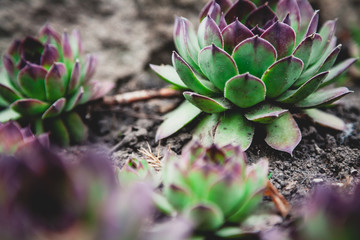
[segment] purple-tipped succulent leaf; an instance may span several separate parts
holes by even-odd
[[[41,56],[40,63],[43,66],[48,68],[49,67],[59,60],[60,56],[56,47],[50,44],[46,44],[44,50],[44,51]]]
[[[46,110],[42,116],[42,120],[43,119],[51,118],[57,116],[62,112],[64,108],[66,103],[66,99],[65,98],[61,98],[56,101]]]
[[[258,8],[254,9],[249,15],[246,21],[246,25],[250,27],[254,27],[257,25],[262,28],[264,28],[269,24],[267,23],[272,22],[278,20],[277,16],[267,4],[264,4]]]
[[[67,73],[65,65],[62,63],[54,63],[46,75],[45,80],[45,84],[47,100],[52,101],[54,101],[64,96],[66,92],[67,78]]]
[[[290,22],[291,27],[297,32],[299,30],[301,22],[301,15],[299,7],[296,0],[282,0],[277,4],[276,13],[280,20],[281,19],[285,18],[289,13]]]
[[[202,21],[199,27],[198,32],[198,39],[200,47],[203,48],[205,47],[213,44],[218,47],[221,48],[223,47],[223,38],[220,29],[215,21],[209,16],[206,16]]]
[[[212,98],[195,93],[189,92],[184,92],[184,95],[185,99],[203,111],[209,113],[218,113],[223,112],[231,108],[231,106],[229,102],[222,98],[216,99],[218,98]]]
[[[222,35],[224,39],[224,49],[230,54],[231,54],[234,48],[240,43],[248,38],[250,38],[254,35],[250,29],[249,29],[244,25],[237,19],[222,30]]]
[[[341,88],[330,89],[318,91],[312,94],[306,98],[297,103],[296,106],[302,108],[310,108],[319,107],[333,103],[343,97],[353,92],[348,89],[349,88],[343,87],[339,87]]]
[[[41,100],[46,100],[45,82],[45,78],[47,74],[47,73],[46,69],[38,65],[33,64],[29,63],[20,72],[18,76],[18,80],[21,87],[23,91],[27,96],[31,98],[35,98]]]
[[[250,1],[246,0],[237,0],[229,9],[226,13],[225,16],[227,23],[230,23],[236,20],[237,19],[242,22],[244,23],[247,18],[251,12],[255,9],[256,9],[256,5]]]
[[[346,130],[346,126],[345,122],[341,119],[333,115],[317,109],[307,109],[303,111],[305,112],[305,114],[309,116],[315,123],[325,127],[331,128],[340,131],[344,131]]]
[[[273,122],[276,118],[277,119],[289,111],[285,109],[283,109],[275,105],[267,104],[262,104],[250,109],[245,115],[245,116],[249,121],[256,122],[264,124],[268,124]]]

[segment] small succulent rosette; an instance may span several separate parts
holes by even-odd
[[[70,36],[65,32],[62,37],[46,24],[36,38],[29,36],[22,40],[15,40],[12,44],[3,58],[3,64],[6,74],[1,74],[0,83],[0,102],[6,109],[0,113],[0,121],[4,122],[8,120],[22,118],[25,122],[30,122],[38,134],[49,130],[51,138],[61,145],[67,145],[71,143],[79,143],[85,139],[87,130],[80,116],[72,110],[77,106],[101,97],[111,90],[115,84],[111,82],[100,82],[91,80],[95,72],[97,61],[93,55],[89,55],[85,61],[82,57],[82,45],[79,32],[75,29]]]
[[[154,71],[166,81],[183,90],[186,101],[166,116],[164,121],[157,131],[157,140],[168,137],[199,116],[204,117],[194,133],[203,141],[214,142],[219,145],[238,144],[246,151],[251,144],[256,126],[262,125],[267,134],[265,142],[274,149],[291,153],[301,140],[301,133],[291,113],[304,113],[319,124],[339,130],[344,130],[346,126],[342,120],[316,108],[327,107],[351,92],[347,87],[331,88],[323,88],[334,82],[338,76],[350,67],[356,60],[355,58],[346,60],[333,67],[341,48],[336,42],[335,31],[336,21],[327,21],[318,32],[319,11],[314,11],[307,0],[288,0],[272,1],[259,6],[248,0],[238,0],[233,3],[229,0],[213,0],[206,5],[199,16],[201,21],[197,33],[189,20],[178,16],[175,21],[174,39],[177,52],[173,52],[172,58],[173,66],[151,66]],[[261,4],[265,1],[255,1]]]
[[[168,156],[165,161],[163,172],[163,194],[168,201],[178,214],[183,216],[194,224],[194,228],[199,231],[216,231],[226,223],[230,223],[239,224],[257,208],[263,197],[263,191],[267,185],[268,163],[266,160],[261,160],[257,164],[249,166],[246,162],[246,157],[239,147],[227,146],[221,149],[214,145],[207,148],[197,142],[193,142],[185,149],[180,159],[174,156]],[[161,210],[161,203],[158,204]]]

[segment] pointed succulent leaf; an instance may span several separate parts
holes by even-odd
[[[205,116],[196,127],[193,133],[193,138],[198,140],[205,146],[209,146],[214,143],[214,133],[220,118],[219,114],[210,114],[206,116]]]
[[[174,50],[172,57],[173,66],[174,66],[177,73],[183,83],[183,85],[198,93],[206,95],[213,95],[214,91],[210,88],[205,85],[200,81],[191,68]],[[152,68],[154,67],[153,65]]]
[[[229,100],[236,105],[241,108],[246,108],[251,107],[265,100],[266,92],[265,84],[258,78],[247,73],[246,74],[238,75],[234,77],[227,82],[225,86],[224,96]]]
[[[310,21],[313,15],[314,11],[311,5],[308,0],[297,0],[297,4],[298,4],[301,16],[301,18],[302,24],[307,25]]]
[[[344,87],[343,87],[331,89],[326,90],[318,91],[312,94],[306,98],[296,104],[297,107],[304,108],[310,108],[319,107],[330,104],[345,96],[350,93],[353,93],[348,88]]]
[[[319,72],[328,71],[334,65],[341,50],[342,46],[343,45],[339,45],[333,50],[324,62],[321,67],[318,71]]]
[[[218,24],[220,20],[221,14],[222,13],[220,5],[215,2],[214,1],[209,10],[208,16],[209,16]]]
[[[286,152],[292,155],[293,151],[298,144],[301,140],[301,132],[291,114],[291,113],[287,112],[282,116],[276,119],[270,124],[266,125],[266,129],[267,135],[265,141],[269,146],[277,150]]]
[[[82,53],[83,52],[82,47],[82,42],[80,32],[78,29],[74,29],[72,32],[70,42],[72,51],[75,59],[79,57]]]
[[[66,114],[66,115],[63,119],[63,121],[66,127],[70,137],[70,142],[74,144],[78,144],[81,143],[87,138],[88,130],[86,126],[79,115],[75,112],[73,112]]]
[[[51,118],[57,116],[62,112],[64,108],[66,103],[66,99],[64,98],[60,98],[55,102],[46,110],[42,116],[42,119]]]
[[[310,79],[297,89],[295,90],[290,90],[286,92],[277,99],[275,100],[282,103],[291,104],[298,102],[307,97],[317,90],[321,84],[325,79],[328,76],[329,72],[323,72],[319,74]]]
[[[258,26],[262,28],[270,21],[275,20],[275,21],[278,19],[276,15],[268,5],[269,4],[265,4],[253,10],[249,15],[246,21],[246,25],[252,27]]]
[[[231,106],[229,102],[222,98],[212,98],[195,93],[189,92],[184,92],[184,95],[185,99],[203,111],[209,113],[218,113],[223,112],[231,108]]]
[[[62,40],[62,45],[63,55],[64,59],[67,59],[72,60],[74,56],[73,57],[73,52],[71,48],[71,45],[69,37],[67,32],[64,32]]]
[[[307,37],[311,35],[316,33],[317,31],[319,20],[319,10],[318,10],[316,11],[315,11],[313,16],[309,24],[305,37]]]
[[[10,120],[17,120],[19,119],[21,115],[17,112],[10,108],[7,108],[7,109],[0,111],[0,123],[2,123],[6,122]]]
[[[209,1],[203,8],[200,13],[200,21],[202,21],[208,14],[209,16],[209,12],[214,3],[216,3],[220,6],[221,10],[221,12],[225,12],[224,13],[232,6],[232,2],[229,0],[216,0],[214,1]]]
[[[253,37],[254,38],[249,38],[237,45],[234,51],[232,56],[238,68],[240,74],[248,72],[253,75],[257,77],[261,78],[264,73],[275,61],[277,57],[276,51],[274,47],[267,41],[257,36]]]
[[[254,34],[244,25],[237,19],[232,23],[230,24],[222,31],[222,33],[224,40],[224,49],[230,54],[232,53],[234,48],[241,42],[245,40],[254,36]]]
[[[232,112],[226,111],[221,117],[220,122],[216,130],[214,140],[215,143],[220,146],[225,146],[230,144],[237,145],[241,146],[241,149],[245,151],[250,147],[253,138],[254,132],[254,126],[247,120],[245,118],[242,113],[238,112]]]
[[[262,79],[266,86],[266,91],[267,97],[274,98],[280,96],[284,92],[290,88],[299,77],[303,69],[303,62],[299,59],[293,56],[289,56],[278,61],[271,66],[263,75]]]
[[[317,44],[321,43],[321,36],[317,34],[313,34],[307,37],[298,45],[293,54],[296,57],[302,60],[304,64],[304,69],[306,70],[308,67],[310,63],[310,59],[313,48]]]
[[[5,55],[8,55],[16,61],[18,61],[20,59],[20,55],[21,41],[17,39],[14,39],[7,51],[7,54]]]
[[[42,42],[46,42],[48,41],[52,42],[52,40],[54,40],[56,44],[61,45],[61,35],[56,32],[53,28],[51,28],[50,24],[46,23],[41,29],[39,33],[38,37],[44,41]]]
[[[46,44],[44,50],[43,54],[41,56],[41,65],[48,69],[53,63],[58,61],[60,57],[60,56],[56,47],[50,44]]]
[[[13,89],[9,87],[4,85],[5,84],[0,84],[0,94],[1,98],[2,98],[9,103],[15,102],[17,100],[21,98],[19,93],[18,93]]]
[[[15,64],[11,57],[9,55],[5,54],[3,57],[3,65],[10,79],[14,79],[15,78],[14,73],[15,75]]]
[[[256,106],[248,111],[245,115],[246,118],[250,121],[257,122],[263,124],[267,124],[271,123],[276,119],[288,112],[288,110],[280,108],[280,107],[270,104],[267,103]]]
[[[285,18],[284,18],[282,22],[290,26],[291,26],[291,24],[290,13],[288,13]]]
[[[154,65],[150,64],[151,69],[160,77],[167,82],[181,89],[186,89],[188,88],[183,82],[176,71],[175,68],[169,65],[160,65],[162,66]]]
[[[234,76],[237,75],[238,71],[235,63],[229,54],[214,45],[212,45],[205,48],[200,52],[199,57],[199,64],[202,71],[208,78],[218,89],[223,90],[227,81]]]
[[[173,206],[177,209],[183,210],[184,208],[188,206],[191,200],[191,197],[189,191],[181,186],[176,185],[174,184],[169,185],[171,186],[165,187],[164,192],[167,198],[167,199],[171,204]]]
[[[280,0],[278,4],[277,5],[276,11],[277,15],[280,19],[284,19],[289,13],[289,15],[291,26],[295,31],[298,31],[300,26],[301,20],[301,16],[299,7],[296,0]]]
[[[72,96],[68,97],[66,105],[64,111],[70,111],[74,109],[81,101],[82,97],[84,93],[84,88],[81,86]]]
[[[256,5],[250,1],[248,0],[237,0],[226,13],[225,16],[227,23],[231,23],[237,19],[238,18],[240,22],[245,23],[245,21],[251,12],[255,9],[256,9]]]
[[[47,71],[42,67],[38,65],[32,64],[27,64],[20,72],[18,75],[18,80],[21,87],[23,91],[27,96],[31,98],[35,98],[41,100],[46,100],[45,81],[45,77],[47,73]]]
[[[11,108],[22,115],[32,116],[41,114],[47,110],[49,106],[49,104],[45,102],[41,101],[37,99],[20,99],[11,104]]]
[[[75,62],[74,66],[73,66],[67,91],[71,94],[72,93],[78,88],[81,83],[80,81],[81,77],[81,74],[80,63],[78,59]]]
[[[221,13],[220,20],[218,26],[221,32],[227,27],[227,24],[225,18],[224,13]]]
[[[97,59],[96,57],[92,55],[88,55],[87,57],[86,64],[84,70],[84,72],[82,74],[82,83],[86,83],[90,81],[90,80],[94,75],[96,70],[97,64]],[[71,65],[70,67],[72,67]]]
[[[219,28],[216,22],[209,16],[205,17],[207,18],[204,18],[199,26],[198,33],[198,39],[200,48],[204,48],[205,47],[213,44],[218,47],[221,48],[223,47],[223,40],[220,29]]]
[[[203,230],[213,230],[219,228],[224,222],[224,217],[222,212],[219,208],[219,207],[214,204],[210,203],[206,203],[208,204],[200,204],[193,206],[186,210],[184,214],[186,218],[190,219],[193,223],[194,224],[196,229]]]
[[[293,29],[291,27],[284,23],[279,22],[275,22],[272,26],[267,29],[261,36],[263,38],[268,41],[274,46],[277,51],[278,58],[280,59],[284,57],[289,56],[292,52],[294,48],[295,44],[295,33]]]
[[[61,146],[65,147],[70,145],[70,136],[68,131],[63,121],[59,118],[55,118],[53,119],[52,119],[47,123],[49,127],[50,131],[50,139],[51,139],[55,142]]]
[[[195,118],[201,113],[201,110],[189,102],[185,101],[176,109],[165,116],[165,120],[160,126],[157,131],[156,136],[156,141],[163,139],[173,134],[179,130],[194,119]]]
[[[331,128],[336,130],[343,131],[346,129],[346,125],[343,120],[331,114],[321,111],[317,109],[307,109],[303,111],[316,123],[322,126]]]
[[[329,70],[329,74],[321,85],[321,88],[326,86],[334,82],[338,76],[339,76],[353,65],[357,60],[356,58],[352,58],[344,61]]]
[[[46,90],[47,100],[52,101],[54,101],[64,96],[66,91],[67,82],[67,73],[65,65],[62,63],[54,63],[46,75],[45,80],[45,84]]]

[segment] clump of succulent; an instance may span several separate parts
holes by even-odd
[[[22,40],[15,40],[12,44],[3,58],[3,64],[6,74],[2,74],[0,80],[0,97],[2,105],[9,108],[0,113],[1,121],[21,118],[30,123],[37,134],[50,131],[50,137],[61,145],[67,145],[71,143],[78,143],[84,140],[87,133],[87,129],[79,115],[73,111],[75,107],[103,96],[113,88],[113,83],[93,81],[91,79],[94,75],[97,62],[95,56],[89,55],[85,61],[82,56],[82,45],[79,32],[75,29],[70,36],[65,32],[62,37],[48,25],[44,25],[36,38],[29,36]]]
[[[301,140],[301,133],[293,117],[293,113],[302,113],[309,116],[316,123],[339,130],[344,130],[346,126],[342,120],[318,109],[330,106],[351,91],[345,87],[333,88],[323,88],[334,82],[336,77],[349,68],[357,59],[349,59],[333,67],[342,46],[336,44],[335,29],[336,21],[327,21],[318,32],[319,11],[314,11],[307,0],[283,0],[264,3],[266,1],[256,1],[260,7],[248,0],[239,0],[235,2],[228,0],[213,0],[206,5],[200,15],[201,22],[196,33],[191,22],[181,16],[175,19],[174,39],[177,52],[173,52],[172,59],[173,66],[151,66],[154,71],[166,81],[183,90],[186,101],[173,111],[165,116],[165,120],[157,131],[156,140],[168,137],[196,118],[203,117],[194,134],[203,141],[214,142],[219,145],[238,144],[245,150],[251,145],[256,126],[263,126],[267,134],[265,141],[271,147],[291,154]]]
[[[267,185],[268,164],[266,160],[262,160],[256,164],[251,166],[247,166],[245,154],[239,147],[227,146],[223,148],[219,148],[214,145],[207,147],[203,147],[199,142],[194,142],[184,149],[180,160],[175,156],[170,155],[166,158],[162,172],[163,176],[163,195],[178,214],[183,216],[191,221],[197,231],[216,231],[226,223],[231,223],[238,224],[257,208],[263,197],[263,191]],[[162,208],[161,203],[158,201],[158,207]],[[164,209],[168,208],[165,203]]]

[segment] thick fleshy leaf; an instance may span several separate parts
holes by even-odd
[[[280,108],[280,107],[266,103],[267,104],[262,104],[258,106],[256,106],[244,115],[250,121],[256,122],[264,124],[268,124],[271,123],[277,118],[288,112],[288,110]]]
[[[240,74],[248,72],[256,77],[261,78],[264,73],[275,61],[277,57],[276,51],[274,47],[267,41],[257,36],[247,39],[239,44],[235,49],[232,56],[238,68]]]
[[[301,136],[301,132],[291,114],[291,113],[287,112],[282,116],[276,119],[270,124],[266,126],[267,137],[265,138],[265,142],[271,147],[277,150],[286,152],[292,155],[293,151],[300,142],[302,137]]]
[[[63,147],[69,146],[70,144],[70,138],[69,133],[63,121],[59,118],[53,118],[55,119],[50,119],[47,124],[49,129],[50,129],[50,138],[51,138],[53,142],[55,142],[59,145]]]
[[[214,142],[221,147],[221,146],[225,146],[231,144],[236,146],[240,146],[243,151],[247,150],[250,146],[253,138],[254,132],[254,126],[247,120],[245,118],[241,112],[231,112],[227,111],[221,116],[220,123],[217,128],[215,133]]]
[[[267,97],[274,98],[280,96],[284,92],[290,88],[299,77],[303,69],[303,62],[299,59],[293,56],[289,56],[280,60],[272,65],[263,75],[262,79],[266,86],[266,91]]]
[[[39,33],[39,38],[42,38],[47,37],[44,40],[45,43],[48,39],[51,43],[51,40],[55,40],[55,44],[56,42],[59,46],[61,43],[61,35],[60,35],[52,28],[51,28],[50,24],[46,23],[41,29]]]
[[[159,127],[156,134],[156,141],[163,139],[173,134],[179,130],[194,119],[195,118],[201,113],[201,110],[189,102],[185,101],[176,109],[166,115],[165,114],[165,119],[164,121]]]
[[[329,72],[324,72],[317,75],[310,79],[299,88],[295,90],[290,90],[286,92],[277,99],[275,100],[282,103],[293,104],[300,101],[304,99],[310,95],[318,89],[321,84],[325,79],[328,76]]]
[[[214,45],[205,48],[200,52],[199,57],[199,64],[202,71],[208,78],[218,89],[223,90],[227,81],[231,78],[237,75],[238,71],[235,63],[229,54]]]
[[[90,80],[94,75],[96,70],[97,64],[97,59],[96,57],[92,55],[88,55],[87,57],[86,64],[84,70],[84,72],[82,74],[82,83],[86,83],[90,81]],[[69,68],[71,67],[73,66],[69,66]]]
[[[7,54],[11,56],[16,61],[18,61],[20,57],[20,51],[21,45],[21,41],[17,39],[16,39],[14,40],[13,40],[11,44],[7,50]]]
[[[214,1],[210,8],[208,13],[208,17],[209,16],[213,19],[214,19],[217,24],[219,23],[222,11],[220,5],[215,2]]]
[[[254,34],[244,25],[237,19],[236,20],[225,28],[222,32],[222,33],[224,40],[224,49],[230,54],[231,54],[234,48],[241,42],[248,38],[250,38],[254,36]]]
[[[11,108],[22,115],[26,115],[31,116],[42,114],[47,110],[50,105],[48,103],[41,101],[37,99],[20,99],[11,104]]]
[[[15,76],[14,76],[15,74],[15,64],[11,57],[7,54],[3,56],[3,65],[8,75],[8,76],[11,80],[13,83]]]
[[[206,116],[205,116],[196,127],[193,133],[193,138],[198,140],[205,146],[209,146],[214,143],[214,134],[220,118],[219,114],[210,114]]]
[[[321,85],[320,87],[324,87],[334,82],[338,76],[339,76],[352,66],[358,59],[354,58],[350,58],[352,59],[348,59],[342,62],[333,68],[329,70],[329,74]]]
[[[291,26],[295,31],[298,31],[300,27],[301,17],[300,10],[296,1],[297,0],[280,0],[277,6],[276,12],[279,19],[284,19],[289,13],[289,15]]]
[[[237,19],[239,19],[240,22],[245,23],[245,21],[251,12],[255,9],[256,9],[256,5],[250,1],[248,0],[237,0],[226,13],[225,16],[227,23],[231,23]]]
[[[311,19],[313,15],[314,11],[311,5],[308,0],[297,0],[297,3],[299,7],[300,11],[302,24],[308,25],[308,24]]]
[[[226,28],[228,24],[226,22],[225,18],[224,13],[221,13],[220,20],[218,26],[221,32],[225,29],[223,28]]]
[[[195,32],[194,28],[190,21],[184,18],[175,17],[174,39],[175,45],[177,50],[182,58],[184,58],[187,63],[193,68],[197,71],[200,72],[198,64],[198,54],[200,50],[198,43],[197,36]]]
[[[2,84],[0,84],[0,94],[1,98],[2,98],[9,103],[11,103],[21,98],[19,93],[16,92],[16,91],[9,87]]]
[[[184,95],[185,99],[203,111],[209,113],[218,113],[223,112],[231,108],[231,106],[229,102],[222,98],[212,98],[195,93],[189,92],[184,92]]]
[[[198,78],[193,71],[189,65],[175,52],[173,52],[172,58],[173,66],[175,67],[176,73],[174,75],[177,73],[181,80],[183,85],[198,93],[206,95],[213,95],[216,88],[212,89],[203,84]],[[173,69],[169,70],[171,72],[172,70]]]
[[[1,138],[0,147],[0,152],[3,153],[13,153],[21,142],[23,142],[24,138],[18,125],[12,121],[10,121],[0,126],[0,140]]]
[[[76,144],[82,143],[87,137],[88,131],[87,127],[86,126],[83,122],[80,116],[75,112],[70,112],[72,113],[67,114],[63,119],[65,125],[68,131],[70,137],[71,143]]]
[[[214,2],[217,3],[220,7],[221,8],[221,12],[225,12],[224,13],[232,6],[232,2],[229,0],[215,0],[213,1],[209,1],[203,8],[200,13],[200,21],[202,21],[209,13],[210,9],[214,3]]]
[[[220,29],[219,28],[216,22],[209,16],[208,16],[204,18],[199,26],[198,33],[198,40],[200,48],[204,48],[205,47],[213,44],[220,48],[224,47],[223,46],[223,40]]]
[[[10,120],[16,120],[20,118],[22,116],[19,113],[10,108],[7,108],[7,109],[0,111],[0,123],[2,123],[6,122]]]
[[[79,57],[82,53],[83,52],[82,47],[82,42],[80,32],[78,29],[74,29],[72,32],[70,41],[71,45],[72,53],[73,51],[74,57],[75,59]]]
[[[276,22],[264,32],[261,36],[263,38],[268,41],[274,46],[277,51],[278,57],[280,59],[284,57],[289,56],[293,51],[295,44],[295,33],[293,29],[291,27],[284,23],[278,22]]]
[[[185,211],[184,216],[192,221],[195,226],[194,227],[199,230],[214,230],[220,227],[224,222],[224,217],[222,211],[214,204],[209,203],[205,204],[199,204],[194,206],[190,208]]]
[[[340,52],[342,47],[342,45],[339,45],[333,50],[324,62],[320,69],[317,71],[320,72],[327,71],[332,68],[335,63]]]
[[[316,123],[322,126],[331,128],[337,130],[342,131],[346,130],[346,126],[345,122],[341,119],[331,114],[321,111],[317,109],[308,109],[303,111]]]
[[[189,203],[191,199],[191,197],[189,191],[181,186],[178,186],[174,184],[169,185],[171,186],[166,186],[164,189],[164,193],[166,196],[168,201],[177,209],[183,210]]]
[[[304,39],[298,46],[295,50],[293,54],[296,57],[302,60],[304,64],[304,69],[307,69],[309,65],[310,61],[311,54],[313,50],[313,46],[315,46],[320,43],[322,42],[320,35],[316,34],[313,34]]]
[[[179,76],[176,71],[175,68],[169,65],[160,65],[162,66],[154,65],[150,64],[151,69],[160,77],[167,82],[181,89],[187,89],[188,87],[184,84]]]
[[[81,86],[72,96],[67,99],[67,102],[64,111],[70,111],[76,107],[81,101],[82,97],[84,93],[84,88]]]
[[[77,59],[72,69],[72,70],[69,82],[67,91],[71,94],[78,88],[81,83],[81,72],[79,60]]]
[[[44,49],[44,45],[38,40],[32,37],[28,36],[22,41],[20,48],[21,53],[21,57],[28,62],[35,64],[40,65],[40,63],[41,55]]]
[[[62,47],[63,53],[63,57],[66,59],[72,60],[73,58],[73,52],[72,52],[70,40],[67,32],[64,32],[62,40]]]
[[[45,80],[45,84],[46,90],[47,100],[52,101],[54,101],[64,96],[66,91],[67,83],[67,71],[65,65],[62,63],[54,63],[46,75]]]
[[[60,56],[56,47],[50,44],[46,44],[44,50],[44,51],[41,57],[41,65],[48,69],[51,65],[59,60]]]
[[[21,87],[23,91],[27,96],[31,98],[35,98],[41,100],[46,100],[45,81],[45,77],[47,73],[46,69],[40,66],[32,64],[27,64],[20,72],[18,76],[18,80]]]
[[[309,24],[305,37],[307,37],[317,32],[318,25],[319,21],[319,10],[315,11],[313,16]]]
[[[246,74],[238,75],[234,77],[227,82],[225,86],[224,96],[229,100],[236,105],[241,108],[246,108],[251,107],[265,100],[266,92],[265,84],[258,78],[247,73]]]
[[[276,15],[268,5],[269,4],[264,4],[258,8],[254,9],[249,15],[246,21],[246,25],[250,27],[254,27],[258,25],[258,26],[262,28],[267,25],[268,22],[271,21],[275,20],[276,21],[278,19]]]
[[[318,91],[312,94],[308,97],[301,101],[296,104],[297,107],[304,108],[308,108],[321,107],[321,106],[330,104],[350,93],[353,93],[348,88],[344,87],[343,87],[331,89],[326,90]]]
[[[62,112],[64,108],[66,103],[66,99],[64,98],[60,98],[55,102],[46,110],[42,116],[42,119],[51,118],[57,116]]]

